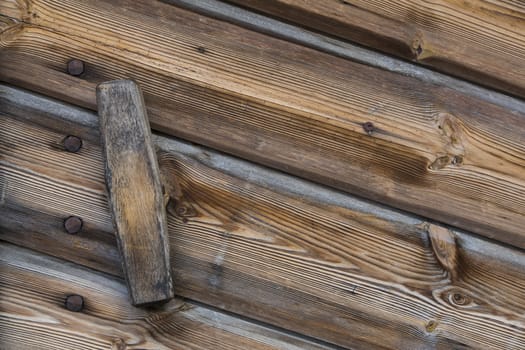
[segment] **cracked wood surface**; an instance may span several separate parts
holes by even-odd
[[[390,1],[372,0],[226,0],[233,3],[277,17],[296,24],[342,38],[440,70],[486,86],[490,86],[524,98],[525,94],[525,4],[519,1],[491,0],[441,0],[435,1],[413,0],[409,1],[401,0]]]
[[[0,54],[0,80],[90,108],[95,109],[94,86],[101,81],[122,78],[134,78],[143,89],[152,127],[157,130],[220,150],[324,184],[524,248],[525,148],[523,125],[525,109],[508,110],[453,90],[336,57],[158,2],[132,1],[74,1],[33,0],[25,2],[19,16],[24,21],[2,34]],[[66,63],[71,57],[86,61],[86,72],[80,78],[64,74]],[[370,134],[362,129],[365,122],[372,122],[373,130]]]
[[[199,349],[254,349],[259,350],[282,349],[299,350],[303,349],[326,350],[331,348],[283,332],[252,323],[212,309],[176,299],[160,307],[148,309],[133,308],[128,302],[126,288],[123,280],[15,246],[0,241],[0,307],[2,314],[0,321],[0,348],[4,350],[67,350],[71,349],[94,350],[166,350]],[[80,312],[70,312],[64,306],[64,300],[69,295],[81,295],[84,301],[84,309]]]
[[[457,349],[477,348],[520,349],[525,343],[525,274],[525,257],[523,251],[357,199],[351,196],[180,141],[154,135],[163,182],[170,197],[167,207],[172,270],[176,294],[342,346],[358,349],[384,348]],[[105,191],[102,153],[97,132],[98,118],[92,113],[2,85],[0,96],[3,113],[0,118],[1,182],[2,194],[0,239],[31,248],[122,277]],[[69,236],[62,230],[62,220],[70,215],[81,216],[84,221],[83,232]],[[69,134],[83,137],[83,147],[76,155],[63,151],[61,140]]]

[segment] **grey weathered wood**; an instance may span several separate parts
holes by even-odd
[[[160,175],[155,152],[152,145],[150,128],[142,94],[137,84],[130,80],[118,80],[100,84],[97,88],[97,98],[101,138],[106,158],[106,184],[108,189],[112,213],[123,263],[123,267],[133,305],[147,304],[172,298],[173,292],[170,271],[167,235],[167,224]]]

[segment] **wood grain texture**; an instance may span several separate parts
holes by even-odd
[[[95,108],[94,85],[102,81],[121,78],[134,78],[143,89],[151,123],[154,129],[202,144],[343,190],[419,214],[520,247],[525,247],[524,183],[525,147],[523,128],[525,110],[508,110],[450,89],[352,62],[189,12],[163,3],[120,0],[115,2],[34,0],[26,3],[23,27],[15,28],[2,38],[0,79],[91,108]],[[86,61],[86,72],[79,78],[64,74],[66,62],[73,57]],[[370,136],[361,126],[366,122],[373,122],[374,130]]]
[[[130,80],[116,80],[97,85],[97,100],[101,140],[105,157],[105,175],[111,209],[124,271],[133,305],[140,305],[169,300],[173,295],[173,290],[170,269],[165,206],[156,154],[151,139],[151,131],[142,94],[137,84]]]
[[[296,24],[342,38],[440,70],[486,86],[490,86],[525,98],[525,7],[517,2],[482,0],[457,1],[453,0],[426,1],[420,0],[407,1],[399,0],[393,1],[343,0],[226,0],[233,3],[277,17]]]
[[[126,287],[122,280],[8,244],[0,241],[0,307],[2,314],[0,321],[0,348],[4,350],[67,350],[71,349],[94,350],[126,350],[223,349],[314,349],[318,350],[331,348],[286,333],[249,322],[188,301],[176,299],[158,308],[138,309],[128,305]],[[83,296],[85,308],[76,314],[64,308],[64,299],[71,294]]]
[[[465,349],[469,348],[522,349],[525,343],[525,255],[523,251],[489,241],[464,232],[378,206],[323,187],[183,142],[154,135],[163,182],[170,197],[167,207],[172,269],[176,294],[342,346],[358,349]],[[73,119],[70,107],[56,103],[56,118],[44,127],[27,121],[28,104],[37,109],[43,99],[25,93],[13,94],[10,101],[2,100],[9,106],[9,115],[3,115],[0,136],[3,212],[42,212],[41,218],[29,231],[17,225],[20,216],[11,215],[0,223],[1,239],[23,245],[39,241],[47,253],[121,275],[108,260],[107,252],[96,246],[102,240],[96,234],[112,236],[111,219],[105,197],[102,153],[97,138],[81,133],[85,146],[76,157],[50,145],[72,132],[67,126]],[[87,228],[78,237],[93,242],[91,246],[76,245],[65,232],[46,233],[58,217],[68,217],[72,211],[83,218]],[[90,125],[97,116],[84,113],[84,125]],[[23,102],[22,108],[16,109],[16,98]]]

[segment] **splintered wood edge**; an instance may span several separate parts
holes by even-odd
[[[134,305],[144,305],[168,300],[174,295],[170,270],[167,222],[159,169],[144,102],[139,86],[133,80],[116,80],[102,83],[97,86],[97,99],[101,139],[105,156],[106,183],[109,196],[109,202],[117,234],[116,234],[130,296]]]

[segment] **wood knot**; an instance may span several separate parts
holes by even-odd
[[[445,291],[442,297],[449,304],[455,307],[462,308],[474,308],[478,306],[482,303],[476,299],[466,291],[462,289],[453,287]]]
[[[426,230],[428,234],[434,254],[439,263],[449,275],[452,281],[458,280],[458,251],[454,234],[449,230],[444,227],[433,224],[427,224]]]
[[[197,216],[197,211],[188,203],[182,200],[177,201],[175,198],[170,198],[167,204],[166,209],[168,213],[174,216],[181,218],[183,222],[187,222],[188,218]]]
[[[6,45],[17,40],[19,36],[23,33],[23,28],[24,30],[25,23],[19,21],[14,19],[2,17],[0,15],[0,44],[4,44]]]
[[[111,350],[125,350],[127,349],[127,345],[125,341],[123,339],[119,338],[112,339]]]
[[[439,300],[441,300],[447,304],[456,308],[469,309],[475,309],[479,311],[488,310],[488,305],[479,299],[475,297],[468,291],[462,288],[455,286],[448,286],[443,289],[433,292],[434,296]]]
[[[434,331],[437,327],[438,326],[438,322],[433,320],[431,320],[426,324],[425,328],[428,333],[430,333]]]
[[[179,206],[176,210],[176,213],[180,216],[184,216],[186,215],[188,211],[187,207],[183,206]]]
[[[435,160],[428,166],[429,169],[434,170],[439,170],[444,168],[450,165],[458,167],[462,165],[463,163],[463,156],[461,155],[450,155],[446,154],[448,155],[437,156]]]
[[[449,295],[449,300],[451,304],[458,306],[463,306],[467,305],[471,303],[471,299],[467,296],[459,292],[454,292]]]
[[[180,204],[176,206],[176,212],[178,216],[183,217],[192,217],[196,215],[196,213],[194,209],[190,206],[188,204],[182,203],[178,203]]]
[[[455,155],[457,156],[453,156],[451,160],[451,164],[455,166],[460,166],[463,162],[463,156],[459,155]]]
[[[411,45],[411,49],[413,56],[414,59],[419,61],[429,57],[432,55],[430,50],[425,46],[427,46],[424,41],[423,38],[423,34],[420,32],[418,32],[412,41]]]
[[[441,146],[434,161],[429,165],[429,169],[434,170],[440,170],[450,165],[457,167],[462,165],[464,161],[465,148],[464,145],[466,141],[464,130],[464,126],[461,120],[452,114],[443,112],[439,114],[435,117],[437,129],[441,137]]]
[[[434,170],[438,170],[442,169],[448,165],[449,163],[450,165],[451,160],[450,156],[446,155],[442,156],[439,156],[429,165],[429,169]]]
[[[436,120],[438,129],[445,143],[445,149],[447,153],[458,154],[464,154],[464,140],[465,138],[463,130],[465,128],[462,121],[457,117],[449,113],[442,112],[437,115]]]

